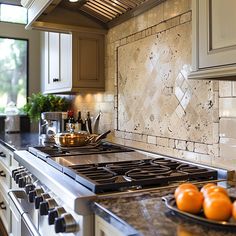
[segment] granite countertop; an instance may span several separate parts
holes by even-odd
[[[232,231],[220,228],[210,225],[204,225],[198,221],[184,218],[177,215],[166,207],[165,203],[162,199],[162,196],[165,196],[173,192],[173,188],[172,190],[166,190],[151,192],[147,192],[135,194],[125,194],[118,196],[112,196],[99,199],[94,203],[92,203],[92,207],[95,213],[114,226],[126,235],[163,236],[197,236],[201,235],[208,236],[231,236],[235,235],[236,228]],[[236,195],[236,188],[231,188],[231,195]]]
[[[13,151],[18,150],[26,149],[30,146],[36,146],[42,144],[42,140],[39,138],[39,134],[38,133],[34,133],[29,132],[25,133],[0,133],[0,143],[7,147],[8,148]]]

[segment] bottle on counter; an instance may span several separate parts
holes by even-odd
[[[74,114],[73,110],[69,110],[67,113],[66,129],[66,131],[70,132],[73,131],[74,131],[75,127],[75,123]]]
[[[86,126],[86,130],[91,134],[92,134],[92,123],[90,115],[90,112],[87,112],[87,117],[85,121]]]
[[[84,123],[81,116],[81,111],[78,111],[78,117],[76,122],[75,123],[75,132],[77,132],[83,130],[83,127]]]

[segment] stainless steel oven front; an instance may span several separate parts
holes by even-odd
[[[8,194],[10,199],[10,207],[12,214],[12,236],[40,236],[48,235],[52,236],[56,235],[65,236],[89,236],[94,235],[94,217],[89,207],[88,201],[95,198],[95,194],[91,192],[81,185],[77,183],[72,179],[49,165],[45,165],[43,161],[26,151],[15,151],[15,157],[21,166],[12,172],[12,177],[19,188],[10,190]]]

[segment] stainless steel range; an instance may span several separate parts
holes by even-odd
[[[13,171],[12,175],[19,188],[17,191],[11,191],[9,194],[12,204],[20,208],[21,216],[27,216],[26,222],[32,230],[28,235],[63,235],[90,236],[94,235],[93,214],[90,209],[89,202],[101,196],[123,192],[146,191],[151,188],[167,187],[176,185],[180,182],[186,181],[201,182],[227,178],[227,171],[212,168],[181,161],[176,159],[164,156],[131,149],[105,142],[103,142],[99,145],[74,148],[59,148],[55,146],[40,147],[32,147],[27,151],[15,151],[15,158],[22,166],[18,169]]]

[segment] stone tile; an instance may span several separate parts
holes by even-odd
[[[236,82],[234,81],[230,82],[232,83],[232,96],[236,96]]]
[[[156,141],[157,145],[165,147],[168,147],[169,140],[170,139],[166,138],[157,137]]]
[[[220,131],[219,129],[219,136],[223,138],[232,138],[236,140],[236,118],[221,118],[220,120],[219,127]]]
[[[175,146],[177,149],[186,150],[187,144],[187,142],[182,140],[175,140]]]
[[[232,82],[230,81],[219,81],[219,96],[222,97],[228,97],[232,96]]]
[[[155,144],[156,146],[157,141],[155,136],[148,136],[147,138],[147,142],[150,144]]]
[[[207,144],[197,143],[195,143],[194,152],[205,154],[209,153],[208,152],[208,148]]]
[[[192,16],[191,12],[188,12],[180,16],[180,24],[187,23],[185,22],[191,21],[191,16]]]
[[[169,145],[169,147],[174,149],[175,147],[175,140],[173,139],[169,139],[168,147]]]
[[[155,29],[155,33],[159,33],[167,29],[167,25],[166,22],[162,22],[156,26]]]
[[[166,25],[167,29],[171,29],[170,28],[178,26],[180,23],[180,17],[178,16],[173,18],[172,18],[166,21]]]
[[[236,139],[228,138],[220,138],[220,157],[224,159],[232,160],[236,161]]]
[[[235,110],[236,104],[236,98],[220,98],[219,101],[219,116],[222,117],[236,117],[236,108]]]
[[[193,152],[194,150],[194,143],[193,142],[189,142],[188,140],[186,147],[187,150]]]
[[[213,123],[213,143],[219,143],[219,123]]]
[[[191,0],[169,0],[164,2],[164,20],[167,19],[169,19],[181,14],[182,14],[191,10]]]

